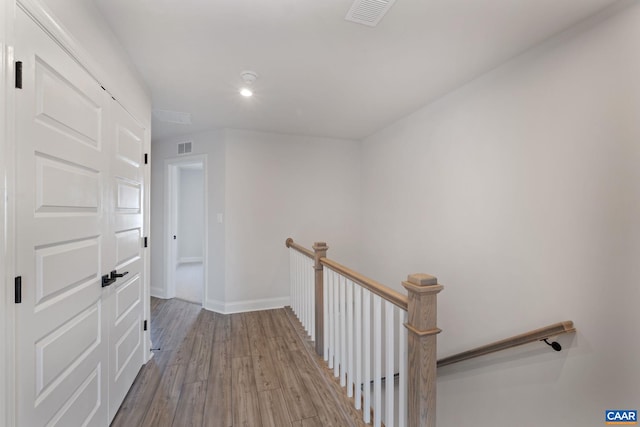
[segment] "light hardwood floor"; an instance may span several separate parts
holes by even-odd
[[[143,367],[111,425],[115,427],[162,426],[234,427],[239,426],[261,427],[359,426],[363,425],[349,401],[339,396],[339,386],[326,375],[328,371],[319,367],[310,342],[306,339],[299,323],[288,309],[282,309],[227,315],[223,315],[203,310],[198,305],[179,300],[163,300],[152,298],[151,333],[155,356]]]

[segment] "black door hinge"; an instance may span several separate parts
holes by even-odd
[[[144,237],[144,243],[143,243],[145,248],[148,247],[148,238],[146,237]]]
[[[20,89],[22,89],[22,61],[16,61],[15,64],[15,88]]]
[[[21,276],[17,276],[14,281],[15,295],[15,303],[17,304],[22,302],[22,281]]]
[[[144,164],[148,164],[148,153],[145,153],[144,156]]]
[[[147,320],[144,320],[143,323],[143,330],[146,331],[147,331],[148,327],[147,324]]]

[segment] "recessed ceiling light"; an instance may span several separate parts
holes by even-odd
[[[252,87],[253,84],[257,78],[257,73],[250,71],[241,71],[241,77],[243,81],[244,86],[240,88],[239,93],[244,97],[249,97],[253,96],[253,92]]]

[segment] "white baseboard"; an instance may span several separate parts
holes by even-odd
[[[150,295],[157,298],[164,299],[168,299],[165,289],[161,288],[154,287],[150,287]]]
[[[225,314],[225,303],[217,300],[208,299],[205,303],[204,308],[207,310],[222,314]]]
[[[182,257],[178,259],[178,264],[193,263],[201,263],[203,262],[203,258],[201,257]]]
[[[290,301],[290,297],[279,297],[277,298],[271,298],[255,300],[249,300],[225,303],[217,300],[208,300],[205,305],[205,309],[223,314],[227,314],[280,308],[289,305]]]

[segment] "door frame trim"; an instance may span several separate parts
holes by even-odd
[[[163,226],[164,242],[164,258],[163,263],[165,267],[163,287],[162,291],[164,295],[159,296],[166,298],[171,298],[175,297],[175,285],[174,281],[175,267],[169,262],[174,258],[172,232],[175,215],[172,211],[173,208],[172,203],[175,197],[176,189],[172,187],[175,181],[171,176],[175,174],[180,165],[184,165],[198,163],[202,163],[203,173],[204,213],[203,264],[203,296],[202,307],[205,307],[209,295],[208,284],[208,249],[209,217],[208,206],[209,202],[208,191],[208,175],[207,154],[196,154],[165,159],[164,166],[164,222]]]

